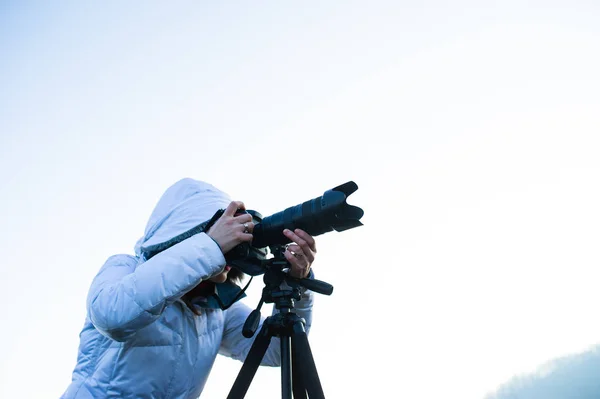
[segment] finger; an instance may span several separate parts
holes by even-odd
[[[284,251],[284,255],[290,264],[291,267],[295,269],[302,269],[306,266],[306,262],[303,258],[305,257],[302,254],[288,250]]]
[[[316,253],[317,252],[316,247],[316,243],[313,237],[312,236],[301,229],[295,229],[294,233],[305,241],[312,252]]]
[[[298,267],[296,258],[290,251],[286,250],[284,253],[284,256],[290,265],[291,268]]]
[[[299,259],[303,256],[305,256],[308,262],[310,263],[314,262],[314,255],[315,254],[310,251],[306,252],[299,246],[294,244],[291,244],[287,246],[287,250],[291,252],[297,259]]]
[[[307,276],[310,269],[310,264],[309,264],[302,260],[303,256],[299,258],[294,255],[287,250],[283,253],[290,265],[290,276],[298,278],[303,278]]]
[[[233,217],[239,208],[240,209],[245,209],[243,202],[239,201],[232,201],[227,207],[224,212],[224,215]]]
[[[247,223],[252,221],[253,219],[252,215],[248,214],[249,213],[245,213],[237,216],[234,216],[234,221],[238,223]]]
[[[299,245],[302,245],[302,243],[307,243],[303,239],[292,231],[288,229],[284,229],[283,232],[283,233],[290,241],[294,242]]]
[[[252,232],[254,228],[254,223],[250,222],[243,222],[245,223],[240,223],[242,231],[245,234],[252,234]]]
[[[243,231],[239,233],[239,239],[244,242],[252,242],[253,238],[253,236],[251,232],[250,231],[246,233],[244,233]]]
[[[247,228],[245,225],[246,223],[242,224],[238,224],[239,228],[237,228],[234,232],[235,236],[240,240],[244,242],[251,242],[253,239],[252,230],[254,227],[252,223],[247,223]]]
[[[302,248],[305,253],[310,253],[312,250],[306,241],[294,232],[290,231],[289,229],[285,229],[284,234]],[[300,229],[296,229],[297,231],[301,231]]]

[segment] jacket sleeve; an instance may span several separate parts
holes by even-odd
[[[238,300],[232,307],[225,311],[225,324],[223,336],[219,353],[237,360],[244,361],[249,351],[265,320],[263,316],[253,338],[245,338],[242,334],[243,326],[252,309]],[[308,335],[312,322],[312,310],[314,298],[314,294],[308,289],[303,295],[301,300],[296,302],[294,312],[306,322],[305,328]],[[280,367],[280,343],[279,338],[273,337],[267,350],[260,365]],[[278,311],[274,306],[272,314],[276,314]]]
[[[117,341],[125,341],[137,331],[155,321],[161,314],[165,307],[179,298],[200,282],[219,272],[225,266],[225,259],[217,244],[206,234],[202,233],[193,236],[156,255],[149,260],[139,264],[131,256],[114,256],[108,259],[92,283],[87,300],[87,309],[90,320],[101,333]]]

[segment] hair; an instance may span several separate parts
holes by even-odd
[[[241,270],[235,267],[232,267],[229,271],[227,280],[235,284],[241,284],[246,276]]]

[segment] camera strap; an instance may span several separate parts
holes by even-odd
[[[200,224],[187,231],[176,236],[165,242],[141,248],[142,254],[146,260],[148,260],[157,254],[186,239],[192,236],[209,230],[220,217],[224,213],[224,209],[219,209],[212,217],[211,219]]]

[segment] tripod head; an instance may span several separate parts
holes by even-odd
[[[251,312],[246,321],[243,328],[242,333],[246,338],[251,338],[257,330],[260,320],[260,309],[264,303],[274,303],[275,307],[282,313],[289,313],[294,307],[295,301],[301,299],[303,290],[302,288],[326,295],[330,295],[333,291],[333,286],[323,281],[307,278],[298,279],[291,276],[284,270],[289,269],[290,265],[283,255],[286,249],[285,245],[277,244],[269,247],[274,257],[264,260],[262,266],[265,270],[263,278],[265,285],[263,289],[261,298],[256,309]],[[284,281],[288,287],[281,288]]]

